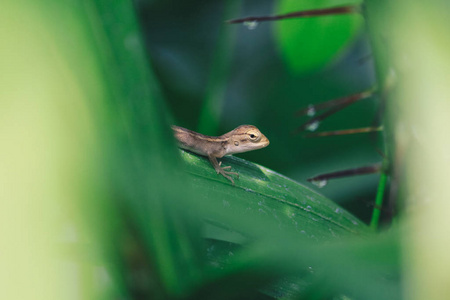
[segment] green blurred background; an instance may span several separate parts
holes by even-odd
[[[226,20],[247,16],[269,15],[281,12],[332,6],[352,2],[318,1],[309,4],[295,1],[194,1],[184,2],[150,1],[137,1],[137,7],[149,55],[176,124],[194,130],[201,129],[204,134],[219,135],[229,131],[242,124],[255,124],[272,142],[267,149],[238,155],[261,164],[319,191],[343,206],[368,223],[370,219],[379,175],[368,175],[330,181],[328,185],[320,190],[305,179],[323,173],[371,164],[383,160],[379,153],[384,147],[379,144],[377,134],[361,134],[344,136],[305,138],[300,134],[294,135],[294,130],[308,119],[295,117],[294,113],[310,104],[314,104],[360,92],[373,87],[375,78],[372,55],[361,15],[325,17],[262,23],[252,30],[243,25],[224,24]],[[364,127],[379,124],[378,100],[371,98],[355,104],[323,121],[317,130],[323,131]],[[218,126],[213,121],[200,124],[206,101],[216,101],[218,107],[212,110]]]

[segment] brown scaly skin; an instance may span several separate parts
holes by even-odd
[[[230,175],[240,176],[237,173],[224,170],[231,168],[230,166],[225,167],[221,167],[221,163],[218,163],[217,159],[227,155],[255,150],[263,148],[269,145],[269,141],[255,126],[249,125],[242,125],[231,131],[221,136],[208,136],[180,127],[172,125],[172,128],[179,147],[186,150],[196,153],[200,155],[207,156],[217,173],[222,175],[229,180],[234,186],[234,181]]]

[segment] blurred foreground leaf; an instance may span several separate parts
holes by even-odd
[[[99,58],[104,68],[105,84],[109,92],[108,103],[105,107],[110,117],[104,133],[110,137],[109,146],[111,159],[105,167],[109,172],[111,198],[121,214],[122,232],[113,236],[121,246],[116,249],[116,254],[122,261],[116,266],[122,270],[122,275],[132,296],[159,299],[186,293],[199,279],[201,272],[200,250],[201,242],[196,220],[191,217],[185,206],[190,197],[189,188],[184,186],[181,174],[177,171],[180,165],[168,120],[168,114],[145,52],[140,30],[131,1],[123,0],[112,3],[104,0],[84,3],[89,16],[92,30],[95,35]]]

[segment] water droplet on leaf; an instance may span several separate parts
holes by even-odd
[[[316,110],[314,106],[315,105],[310,104],[308,107],[307,112],[307,116],[311,117],[315,115],[316,114]]]
[[[258,22],[256,21],[246,21],[242,24],[246,27],[248,28],[246,29],[252,30],[256,29],[258,25]]]
[[[319,126],[320,122],[319,121],[315,121],[311,123],[310,123],[306,126],[306,130],[311,131],[315,131]]]
[[[327,180],[313,180],[310,182],[320,188],[322,188],[327,185]]]

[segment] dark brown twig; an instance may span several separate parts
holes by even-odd
[[[324,102],[312,105],[308,105],[310,106],[301,109],[295,113],[295,116],[299,117],[308,114],[311,110],[316,111],[322,110],[331,107],[336,106],[343,105],[349,102],[353,103],[354,101],[352,100],[359,100],[367,98],[373,95],[373,94],[376,90],[376,88],[372,88],[372,89],[355,94],[335,99],[334,99]]]
[[[303,136],[308,137],[320,137],[329,136],[342,135],[346,135],[364,133],[368,133],[382,131],[384,127],[380,126],[378,127],[369,127],[359,128],[340,130],[331,131],[312,133],[306,134]]]
[[[310,182],[315,182],[326,181],[330,179],[332,179],[352,176],[361,175],[371,174],[380,172],[382,168],[382,163],[379,163],[368,166],[361,167],[349,169],[334,172],[326,173],[310,178],[306,179]]]
[[[350,5],[348,6],[344,6],[328,8],[310,10],[300,11],[279,15],[271,16],[249,17],[228,20],[227,23],[234,24],[238,23],[251,22],[256,22],[273,21],[293,18],[312,17],[330,15],[335,15],[356,13],[360,13],[360,5]]]
[[[335,113],[356,102],[363,99],[369,98],[375,92],[375,88],[359,93],[332,100],[322,103],[315,105],[311,105],[306,108],[301,110],[296,113],[297,117],[309,113],[312,109],[315,113],[315,111],[325,109],[331,107],[328,111],[314,117],[297,128],[294,133],[298,133],[306,129],[311,128],[312,125],[317,124],[324,119]],[[312,128],[314,129],[318,127]]]

